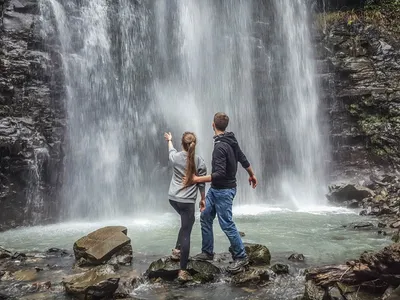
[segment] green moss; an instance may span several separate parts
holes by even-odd
[[[348,26],[351,26],[356,23],[363,23],[367,25],[375,25],[384,29],[388,32],[400,33],[400,0],[384,0],[379,2],[381,4],[368,5],[362,8],[356,10],[340,11],[336,11],[318,14],[315,19],[314,23],[317,29],[323,30],[326,28],[338,23],[344,23]]]
[[[382,126],[388,122],[387,118],[384,117],[379,115],[372,115],[362,119],[359,121],[359,125],[361,128],[367,135],[372,136],[375,134],[379,133]]]
[[[350,104],[348,107],[348,111],[354,116],[358,116],[360,115],[362,111],[359,106],[358,104]]]

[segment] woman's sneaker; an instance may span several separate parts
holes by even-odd
[[[249,264],[249,261],[247,257],[243,258],[235,259],[233,263],[233,264],[227,267],[227,271],[233,274],[236,274],[240,272],[245,270]]]
[[[180,261],[180,250],[176,249],[172,249],[171,260],[176,261]]]
[[[177,278],[179,282],[184,283],[190,281],[194,280],[193,279],[193,278],[188,271],[184,270],[180,270],[178,274],[178,278]]]
[[[199,254],[198,254],[192,258],[195,260],[200,260],[204,261],[211,260],[211,262],[214,258],[214,255],[212,254],[213,255],[203,252]]]

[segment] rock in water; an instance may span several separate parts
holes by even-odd
[[[292,261],[296,261],[298,262],[303,261],[305,260],[305,256],[303,254],[299,253],[295,253],[291,254],[288,258],[288,260]]]
[[[289,272],[289,266],[284,264],[276,263],[278,264],[274,264],[271,268],[271,269],[274,273],[279,275],[282,274],[288,274]]]
[[[8,258],[12,256],[12,253],[9,251],[1,247],[0,248],[0,259]]]
[[[383,300],[396,300],[400,299],[400,286],[397,287],[397,288],[392,291],[391,292],[386,298],[383,298]]]
[[[38,271],[34,269],[27,269],[25,270],[20,270],[14,273],[13,276],[16,280],[21,281],[32,281],[36,280]]]
[[[232,283],[238,286],[241,286],[246,285],[244,286],[258,285],[262,284],[269,280],[269,274],[267,269],[257,268],[250,268],[248,271],[237,274],[232,277]]]
[[[334,185],[329,187],[329,192],[326,196],[329,201],[340,202],[355,200],[360,201],[368,197],[372,197],[375,195],[373,191],[365,187],[359,185],[353,184],[345,184],[341,185]]]
[[[120,278],[115,272],[114,266],[109,265],[104,266],[99,266],[92,269],[84,273],[79,274],[70,276],[70,278],[62,282],[67,293],[79,299],[91,300],[100,299],[113,299],[113,293],[117,290]]]
[[[76,241],[73,248],[74,250],[75,258],[83,263],[97,265],[107,262],[114,255],[118,255],[120,254],[126,258],[122,259],[124,263],[132,261],[132,249],[130,244],[131,240],[127,235],[127,228],[122,226],[109,226],[97,230],[87,235]]]
[[[319,296],[321,290],[329,295],[330,290],[336,287],[341,291],[341,294],[346,294],[346,299],[376,299],[376,295],[382,295],[390,285],[397,286],[400,284],[400,244],[395,243],[375,253],[364,252],[358,260],[350,261],[345,264],[309,269],[305,277],[307,281],[305,299],[324,299],[326,298],[309,297],[317,291]]]
[[[151,279],[154,278],[161,278],[167,280],[171,280],[175,279],[180,268],[179,262],[171,260],[170,257],[164,257],[152,262],[145,274]],[[220,273],[220,269],[211,262],[207,261],[194,260],[190,260],[187,267],[188,271],[192,274],[195,280],[203,282],[208,282],[213,280],[215,276]]]
[[[260,266],[265,265],[269,265],[270,264],[271,256],[269,249],[265,246],[264,245],[256,244],[245,243],[245,249],[249,259],[251,265],[255,266],[259,265]]]

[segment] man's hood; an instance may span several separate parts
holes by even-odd
[[[214,143],[224,142],[228,144],[234,149],[238,146],[238,143],[236,138],[233,132],[226,132],[223,134],[221,134],[214,137]]]

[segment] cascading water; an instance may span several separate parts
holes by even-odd
[[[256,108],[253,96],[252,73],[252,47],[251,36],[252,22],[251,18],[252,10],[251,1],[224,1],[220,2],[209,0],[199,1],[195,0],[187,1],[176,1],[176,6],[172,5],[170,0],[158,1],[156,8],[157,48],[159,52],[159,65],[164,66],[165,70],[156,75],[154,90],[155,94],[154,109],[163,117],[170,128],[174,128],[174,132],[180,133],[186,130],[193,130],[199,137],[199,152],[210,164],[212,148],[212,119],[215,112],[222,111],[227,113],[231,119],[229,130],[235,132],[240,143],[256,171],[261,175],[260,151],[259,142],[257,138],[257,122],[253,119]],[[256,202],[255,195],[241,185],[237,199],[240,204]],[[245,172],[239,171],[239,182],[246,184]],[[173,36],[167,40],[168,32],[172,32]]]
[[[293,162],[293,169],[284,171],[284,179],[282,180],[283,190],[297,207],[315,205],[315,201],[321,196],[318,186],[324,175],[323,160],[326,150],[322,143],[321,135],[318,118],[318,107],[319,101],[315,79],[315,69],[311,49],[311,43],[305,2],[301,0],[293,1],[276,1],[277,16],[282,25],[281,34],[283,42],[283,50],[287,58],[287,64],[284,70],[286,79],[283,83],[282,95],[285,100],[280,108],[280,112],[289,141],[289,147]]]
[[[329,155],[328,142],[325,138],[324,131],[321,120],[322,115],[319,100],[315,71],[315,61],[313,56],[309,25],[309,9],[308,2],[303,0],[275,0],[270,8],[272,16],[270,20],[274,29],[269,40],[271,44],[266,47],[269,56],[267,62],[270,69],[265,92],[267,105],[266,107],[267,121],[274,137],[267,140],[270,157],[269,160],[274,167],[276,172],[271,184],[281,199],[288,199],[294,207],[304,209],[312,209],[325,203],[324,199],[326,162]]]
[[[198,135],[198,152],[210,165],[212,146],[212,117],[216,111],[225,111],[231,118],[230,130],[234,131],[262,183],[258,196],[246,186],[246,173],[240,170],[238,203],[245,204],[265,202],[266,186],[277,192],[279,196],[299,206],[298,199],[310,199],[309,204],[316,204],[318,187],[324,172],[322,157],[325,152],[318,123],[318,99],[316,85],[313,78],[313,65],[305,4],[300,0],[275,0],[268,4],[274,9],[273,27],[268,29],[279,48],[266,47],[271,77],[259,78],[255,71],[259,62],[254,59],[254,54],[260,46],[260,41],[253,37],[256,11],[260,1],[237,0],[233,1],[161,0],[156,1],[56,0],[41,0],[41,11],[44,37],[57,36],[65,77],[68,129],[64,191],[64,211],[67,217],[110,217],[137,212],[160,210],[167,206],[166,196],[170,175],[166,168],[167,154],[162,137],[163,131],[172,131],[175,144],[179,148],[181,133],[190,129]],[[271,132],[279,133],[276,137]]]

